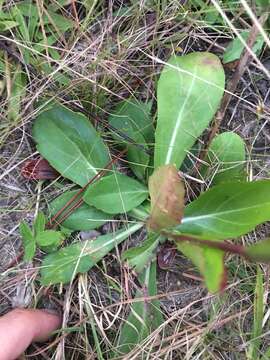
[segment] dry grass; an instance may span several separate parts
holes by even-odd
[[[108,359],[114,348],[114,339],[127,315],[135,288],[132,274],[120,261],[120,248],[109,255],[97,268],[75,279],[70,285],[62,287],[42,288],[35,281],[38,269],[38,258],[32,266],[16,262],[6,271],[7,265],[18,256],[21,245],[18,229],[21,218],[31,222],[39,209],[45,209],[48,202],[66,189],[68,185],[64,182],[40,183],[28,182],[20,176],[22,162],[37,155],[31,136],[31,125],[44,100],[54,98],[71,106],[83,107],[93,116],[105,121],[117,101],[132,96],[145,100],[151,99],[155,102],[155,88],[158,75],[165,61],[172,52],[181,54],[199,50],[209,50],[221,56],[228,41],[244,29],[250,29],[253,23],[259,26],[257,9],[245,0],[240,0],[234,16],[227,16],[226,6],[219,1],[212,0],[207,3],[220,14],[224,22],[220,24],[208,24],[204,16],[210,7],[202,11],[192,11],[187,2],[181,1],[110,1],[88,2],[88,14],[79,2],[67,1],[68,5],[58,10],[74,21],[74,28],[51,46],[44,44],[45,51],[36,50],[34,43],[18,35],[13,28],[11,36],[1,32],[0,41],[5,41],[9,48],[10,54],[0,50],[0,55],[4,65],[4,70],[0,84],[3,89],[1,103],[0,212],[0,242],[2,250],[0,256],[0,309],[2,314],[12,306],[55,306],[63,310],[63,328],[53,342],[45,345],[33,345],[27,352],[25,359]],[[209,296],[191,264],[178,254],[170,271],[159,271],[158,286],[165,322],[141,344],[122,359],[246,359],[249,346],[253,319],[253,300],[256,277],[256,267],[235,258],[228,259],[229,275],[229,285],[223,295]],[[220,124],[219,131],[230,130],[235,131],[245,139],[249,155],[246,164],[249,179],[269,178],[270,118],[270,99],[269,94],[270,74],[270,42],[267,31],[257,28],[267,43],[259,57],[250,49],[252,60],[247,66]],[[269,310],[267,301],[269,290],[269,268],[264,265],[264,324],[261,337],[262,343],[260,356],[263,360],[269,345]],[[243,242],[250,242],[269,234],[269,227],[265,225],[242,239]],[[22,59],[23,49],[27,49],[32,56],[38,58],[38,66],[25,66]],[[14,76],[16,70],[22,72],[25,82],[18,91],[14,91],[16,84]],[[131,10],[126,16],[115,16],[117,11],[122,11],[127,5]],[[41,68],[41,64],[51,64],[51,71],[46,75]],[[58,50],[59,58],[53,58],[48,48]],[[70,80],[68,85],[58,81],[64,74]],[[7,1],[3,10],[13,7],[16,1]],[[18,114],[11,114],[15,103],[19,108]],[[227,78],[232,77],[232,71],[227,68]]]

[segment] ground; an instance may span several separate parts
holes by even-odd
[[[46,211],[48,203],[70,185],[65,181],[40,183],[22,177],[21,168],[26,159],[36,158],[37,154],[31,131],[36,114],[37,102],[52,96],[69,106],[78,105],[87,109],[93,120],[106,122],[109,114],[117,102],[132,95],[142,100],[153,100],[153,116],[155,115],[156,83],[163,62],[173,53],[180,55],[194,51],[210,51],[222,58],[224,49],[235,35],[221,15],[213,22],[206,16],[215,10],[214,1],[200,8],[199,2],[171,1],[111,1],[91,2],[61,1],[55,11],[72,21],[73,27],[62,33],[53,46],[56,53],[35,52],[34,40],[29,42],[15,27],[10,32],[0,32],[0,51],[1,61],[4,65],[0,82],[2,90],[1,108],[0,241],[0,314],[4,313],[14,306],[52,306],[62,311],[64,315],[63,326],[70,328],[49,345],[34,344],[25,355],[25,359],[101,359],[92,335],[93,327],[100,338],[104,359],[110,358],[114,337],[129,312],[131,299],[136,287],[136,279],[120,259],[122,251],[143,240],[144,232],[137,233],[111,253],[93,269],[86,274],[80,275],[69,285],[46,288],[35,282],[43,253],[39,253],[33,263],[25,264],[18,256],[23,248],[18,228],[22,219],[31,224],[38,209]],[[234,256],[228,256],[226,262],[228,269],[228,287],[220,294],[212,295],[208,293],[198,272],[184,256],[177,254],[169,268],[165,270],[158,269],[158,294],[165,320],[158,333],[154,333],[124,359],[256,359],[248,356],[254,320],[254,291],[256,282],[257,266]],[[247,176],[251,180],[269,179],[270,149],[269,113],[270,109],[270,80],[262,69],[270,70],[270,48],[265,43],[257,64],[253,61],[248,61],[217,132],[234,131],[245,140],[248,155],[245,164]],[[268,306],[269,270],[268,265],[259,265],[263,272],[264,321],[258,355],[260,359],[269,359],[269,310]],[[231,11],[232,1],[223,2],[223,8],[239,31],[251,29],[252,21],[243,8],[244,0]],[[251,243],[269,235],[269,224],[262,224],[255,231],[236,241],[240,243]],[[22,59],[24,54],[22,44],[29,46],[30,55],[37,61],[27,66]],[[70,241],[85,239],[94,234],[85,232],[74,234]],[[227,84],[237,68],[237,63],[233,68],[225,67]],[[110,230],[111,224],[106,224],[97,231],[104,234]],[[260,18],[260,8],[251,3],[251,9]],[[202,136],[201,141],[206,144],[211,127]],[[15,75],[17,70],[23,79],[16,86]],[[3,9],[8,13],[14,4],[6,2]],[[50,64],[50,71],[45,73],[40,63]],[[69,82],[58,80],[63,74],[69,78]],[[55,1],[48,1],[41,6],[55,5]],[[194,175],[194,169],[190,168],[186,174]],[[200,184],[201,190],[206,189],[206,184]]]

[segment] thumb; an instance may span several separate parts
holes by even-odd
[[[49,337],[50,333],[60,327],[61,323],[61,317],[58,315],[50,313],[45,310],[37,310],[15,309],[0,318],[0,360],[14,360],[34,341],[44,341]]]

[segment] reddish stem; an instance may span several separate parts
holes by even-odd
[[[63,213],[78,197],[87,187],[96,181],[105,174],[108,169],[118,160],[120,159],[122,155],[126,153],[127,149],[121,151],[117,156],[106,165],[104,169],[99,172],[94,177],[90,179],[88,183],[79,190],[54,216],[48,221],[47,226],[49,227],[53,227],[53,222],[56,222],[57,218],[59,218],[59,216],[63,214]],[[72,206],[68,211],[68,215],[66,216],[64,215],[61,219],[57,221],[57,225],[59,225],[63,220],[64,222],[63,217],[65,219],[76,209],[82,204],[83,200],[79,199],[76,203],[72,205]]]
[[[83,199],[79,199],[77,203],[73,204],[70,209],[68,209],[66,213],[59,219],[53,224],[51,226],[52,229],[54,229],[59,225],[65,221],[71,214],[73,212],[81,206],[83,202]]]
[[[221,250],[230,253],[238,255],[245,257],[247,257],[244,246],[232,244],[226,241],[221,242],[202,239],[195,238],[191,236],[182,235],[178,235],[163,231],[162,234],[177,241],[186,242],[190,242],[196,245],[204,246]]]

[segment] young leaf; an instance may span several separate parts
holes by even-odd
[[[149,164],[150,156],[143,149],[139,148],[135,145],[128,145],[127,158],[129,162],[129,166],[138,179],[143,180],[145,176],[146,169]],[[145,142],[138,138],[138,134],[133,138],[137,138],[136,143],[144,146],[144,149],[148,150],[148,148],[145,144]]]
[[[181,165],[187,152],[193,145],[197,139],[207,127],[217,110],[224,91],[225,81],[225,77],[223,68],[217,56],[210,53],[202,52],[195,52],[179,57],[175,56],[171,57],[161,74],[158,84],[157,94],[158,110],[157,127],[155,137],[155,147],[154,164],[155,168],[165,164],[175,164],[178,169]]]
[[[141,342],[163,323],[162,314],[160,308],[160,303],[158,300],[146,301],[148,300],[136,301],[132,304],[130,315],[121,329],[117,347],[117,351],[120,353],[125,354],[132,350],[136,345],[139,346]],[[142,289],[138,289],[135,296],[135,300],[139,298],[143,298],[146,296],[154,296],[157,294],[156,269],[156,262],[152,262],[152,264],[140,275],[139,280],[142,286]]]
[[[109,214],[114,214],[125,213],[139,205],[148,197],[148,192],[146,187],[134,179],[120,173],[115,173],[102,178],[98,181],[88,187],[83,197],[84,201],[88,204],[93,206]]]
[[[77,242],[45,257],[42,263],[41,272],[41,281],[43,285],[62,283],[67,283],[73,279],[76,274],[86,272],[97,263],[106,255],[118,244],[119,244],[129,236],[141,228],[144,224],[138,223],[125,229],[109,234],[101,236],[96,239],[83,242]]]
[[[113,137],[122,145],[127,146],[127,158],[129,162],[130,167],[136,176],[140,179],[144,179],[145,172],[147,167],[149,163],[150,155],[145,151],[150,151],[142,135],[137,131],[129,124],[126,125],[126,122],[119,126],[113,126],[120,130],[136,143],[139,147],[126,141],[126,142],[114,135]]]
[[[224,253],[222,250],[209,248],[204,248],[193,244],[182,242],[176,242],[177,249],[190,259],[193,263],[198,269],[204,278],[205,284],[208,289],[211,293],[215,293],[222,290],[226,285],[227,278],[227,274],[226,269],[224,265]]]
[[[224,64],[240,59],[242,53],[245,47],[244,46],[238,37],[236,37],[236,38],[232,40],[226,49],[223,56],[223,62]],[[258,35],[254,45],[253,46],[252,50],[255,54],[259,55],[261,51],[264,44],[264,40],[262,36]],[[240,33],[240,34],[245,41],[247,41],[250,32],[248,31],[244,31]]]
[[[88,119],[84,115],[70,110],[63,106],[57,105],[53,105],[50,109],[45,111],[39,115],[34,124],[33,131],[34,138],[37,143],[37,149],[61,175],[82,186],[84,186],[91,178],[97,174],[99,170],[104,168],[109,161],[108,149]]]
[[[40,248],[44,249],[44,250],[49,252],[50,251],[57,249],[57,247],[61,244],[64,239],[64,237],[63,233],[59,231],[50,230],[46,230],[42,232],[41,232],[36,235],[36,241]]]
[[[70,214],[65,221],[63,221],[62,225],[67,228],[73,230],[81,230],[86,231],[98,228],[106,222],[111,219],[111,216],[97,209],[96,208],[85,203],[83,203],[80,207]],[[48,205],[49,209],[50,217],[56,214],[59,210],[63,208],[68,201],[79,191],[75,190],[73,191],[68,191],[59,196]],[[70,208],[70,205],[66,210],[67,212]],[[76,199],[80,200],[81,196]]]
[[[38,212],[37,216],[34,222],[33,227],[34,233],[36,237],[37,235],[45,230],[45,227],[46,219],[43,213],[42,212]]]
[[[143,242],[141,246],[132,248],[125,251],[123,255],[122,254],[122,259],[128,261],[128,265],[132,268],[138,273],[141,273],[150,262],[152,261],[155,256],[155,251],[159,243],[159,236],[153,233],[148,236],[147,240]]]
[[[248,183],[236,182],[218,185],[199,196],[199,198],[189,204],[185,209],[184,216],[180,225],[176,227],[177,231],[183,234],[188,234],[205,239],[216,240],[222,240],[230,238],[234,238],[245,234],[253,229],[259,224],[264,222],[270,220],[270,180],[263,180]]]
[[[151,200],[151,214],[148,223],[149,228],[155,231],[160,229],[174,226],[180,223],[183,215],[184,205],[184,199],[185,191],[183,183],[181,181],[176,168],[172,165],[166,165],[157,168],[149,180],[149,189]]]
[[[216,185],[221,183],[226,182],[237,180],[244,180],[244,173],[243,168],[246,155],[245,152],[245,144],[240,136],[233,132],[224,132],[214,138],[209,148],[206,161],[209,163],[209,168],[205,167],[202,168],[202,175],[207,178],[211,178],[211,184]]]
[[[132,128],[138,133],[140,133],[147,143],[150,144],[154,142],[154,129],[152,117],[150,115],[151,103],[145,103],[137,100],[129,99],[121,102],[116,108],[113,114],[109,117],[109,121],[111,125],[120,130],[123,128],[123,130]]]
[[[146,168],[149,162],[150,157],[148,153],[149,148],[146,142],[153,143],[154,139],[154,129],[151,118],[149,114],[150,108],[147,104],[129,99],[122,102],[118,105],[114,112],[109,118],[109,122],[111,126],[125,134],[137,144],[141,146],[139,147],[134,145],[112,131],[112,135],[119,143],[127,146],[128,150],[127,157],[130,163],[130,167],[139,179],[143,179],[144,177]]]
[[[31,261],[33,258],[35,254],[36,248],[36,242],[33,234],[29,226],[23,220],[20,225],[20,233],[22,237],[24,250],[24,261]]]

